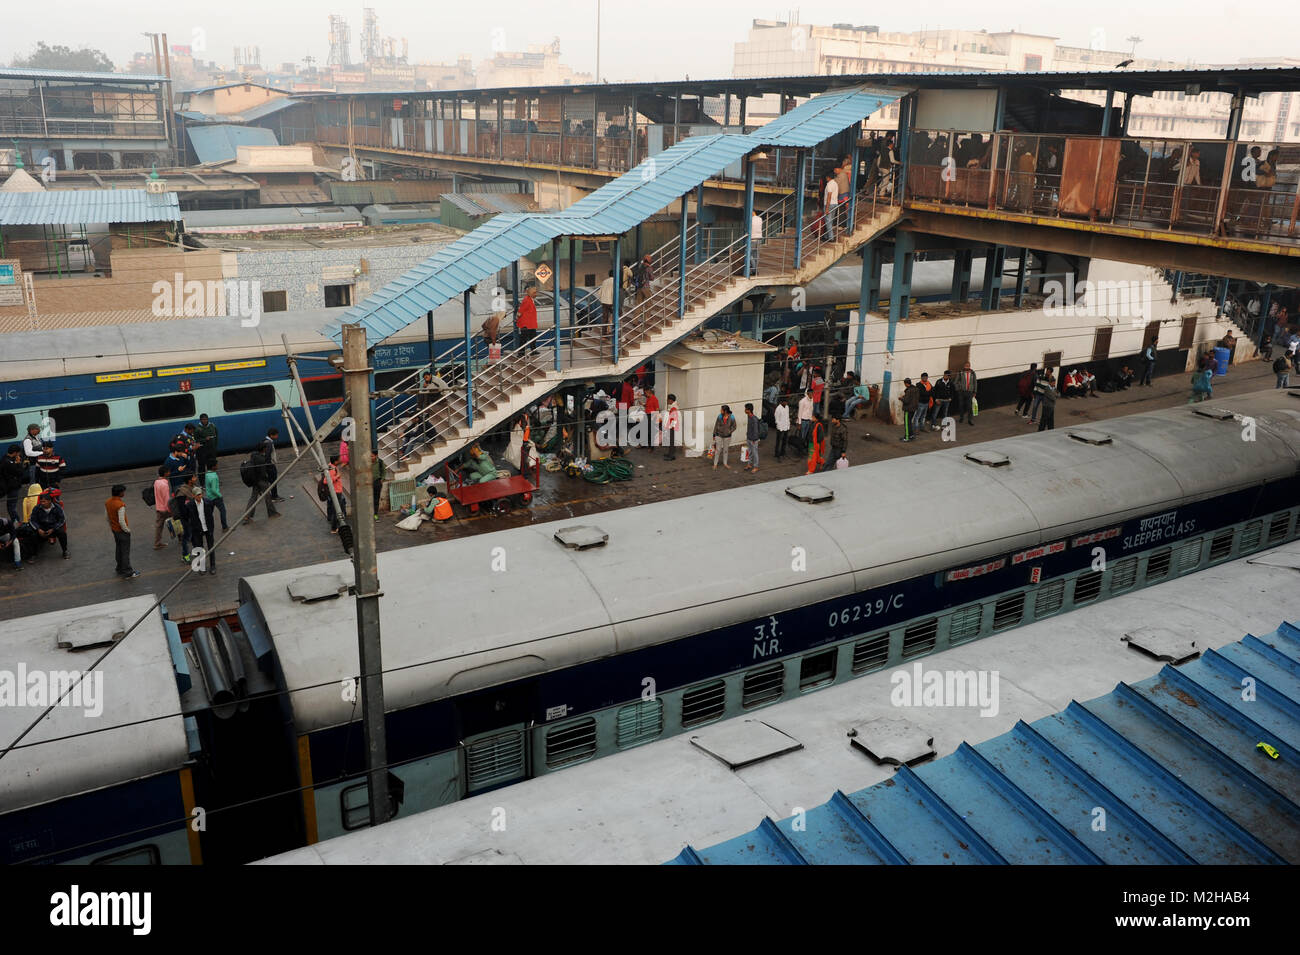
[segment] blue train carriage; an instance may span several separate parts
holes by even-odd
[[[0,364],[0,447],[25,436],[28,423],[52,424],[58,451],[68,460],[71,474],[161,463],[171,437],[206,412],[219,428],[219,454],[248,451],[273,426],[280,427],[282,444],[289,444],[280,404],[286,402],[300,425],[307,424],[287,366],[281,335],[285,334],[296,354],[326,358],[339,348],[318,330],[342,314],[337,308],[264,314],[258,327],[245,328],[238,317],[191,318],[152,323],[14,333],[6,336],[6,360]],[[429,350],[426,324],[418,322],[375,348],[375,390],[392,389],[428,362]],[[335,411],[343,398],[342,372],[319,361],[303,361],[298,368],[317,424]],[[445,305],[435,313],[435,351],[440,357],[455,354],[464,334],[463,306],[458,302]],[[486,294],[471,303],[476,312],[475,334],[482,319],[476,309],[489,307]],[[377,400],[375,411],[382,416],[386,399]]]
[[[189,864],[203,861],[199,832],[188,825],[196,805],[196,772],[201,756],[195,719],[182,715],[181,696],[192,684],[177,628],[157,609],[105,659],[103,666],[0,762],[0,840],[7,864]],[[0,675],[0,737],[7,746],[69,685],[73,671],[80,672],[152,606],[154,598],[146,596],[12,620],[5,624],[5,663]]]
[[[604,513],[587,520],[599,528],[589,549],[565,545],[564,523],[543,524],[380,554],[385,684],[393,803],[402,816],[644,743],[1260,550],[1295,538],[1300,443],[1300,405],[1285,391],[1225,400],[1215,407],[1178,408],[1109,421],[1097,429],[1070,428],[945,450],[802,479],[784,480]],[[358,667],[350,565],[342,562],[242,579],[240,618],[249,640],[271,649],[292,722],[307,840],[324,839],[368,824],[361,730],[353,683]]]

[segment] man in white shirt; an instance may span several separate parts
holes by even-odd
[[[607,279],[599,286],[598,296],[602,309],[602,319],[606,326],[612,326],[614,286],[614,274],[612,268]]]
[[[826,241],[834,241],[836,232],[836,218],[838,210],[839,196],[838,185],[834,176],[827,179],[823,195],[823,204]]]
[[[774,421],[776,432],[776,442],[774,455],[776,460],[782,460],[784,456],[788,439],[790,426],[790,410],[788,404],[788,400],[785,396],[781,396],[778,401],[774,410]]]
[[[22,442],[23,448],[24,463],[27,469],[27,484],[37,483],[38,478],[37,460],[44,454],[44,441],[41,436],[40,424],[28,424],[27,433]]]
[[[798,421],[800,428],[800,440],[806,448],[812,428],[814,409],[814,403],[811,392],[805,391],[798,404]]]

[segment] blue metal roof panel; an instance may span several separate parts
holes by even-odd
[[[188,127],[187,131],[199,163],[212,163],[236,159],[238,146],[272,146],[279,145],[274,132],[266,128],[219,124]]]
[[[887,105],[892,104],[909,91],[900,89],[890,90],[867,87],[856,87],[824,94],[757,129],[748,137],[765,145],[782,146],[812,147]]]
[[[1166,665],[1158,675],[1065,710],[972,747],[964,743],[955,753],[848,796],[838,793],[826,804],[806,812],[797,831],[790,820],[766,821],[752,832],[702,850],[686,847],[674,864],[951,862],[1274,863],[1300,862],[1300,751],[1295,747],[1300,720],[1300,629],[1285,623],[1267,637],[1250,637],[1177,668]],[[1271,760],[1255,744],[1273,745],[1281,757]]]
[[[165,82],[169,79],[165,76],[156,74],[76,71],[7,67],[0,70],[0,79],[22,79],[64,81],[73,81],[142,84]]]
[[[142,189],[88,189],[33,192],[0,193],[0,226],[41,225],[75,225],[97,223],[175,222],[182,219],[176,192],[151,194]]]

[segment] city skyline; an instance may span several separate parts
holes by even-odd
[[[885,33],[948,29],[1011,31],[1056,37],[1064,45],[1129,50],[1136,36],[1138,56],[1201,63],[1229,63],[1245,58],[1280,58],[1290,51],[1253,46],[1259,36],[1281,48],[1289,26],[1300,26],[1300,14],[1272,10],[1266,17],[1237,4],[1158,4],[1138,14],[1120,0],[1100,0],[1081,13],[1044,9],[1040,12],[1007,6],[1005,13],[973,14],[967,4],[938,0],[921,15],[851,14],[843,3],[814,2],[792,9],[802,23],[821,26],[837,23],[873,24]],[[28,54],[38,42],[102,50],[120,70],[150,44],[143,32],[166,32],[171,46],[204,45],[194,56],[231,67],[235,47],[261,47],[263,67],[273,70],[290,61],[300,69],[309,55],[320,68],[328,61],[328,15],[342,15],[352,30],[351,55],[358,61],[363,5],[318,6],[295,0],[270,8],[236,0],[221,10],[164,15],[140,0],[124,0],[116,6],[115,21],[124,25],[110,34],[93,24],[103,8],[76,1],[66,6],[74,15],[54,23],[36,19],[13,22],[0,49],[4,63]],[[733,45],[745,39],[753,19],[788,19],[791,10],[775,10],[751,3],[726,2],[707,7],[671,0],[650,7],[625,0],[606,0],[601,6],[601,73],[607,81],[724,77],[733,75]],[[493,5],[491,14],[470,22],[446,23],[444,11],[402,0],[374,4],[380,35],[409,40],[408,63],[452,63],[465,54],[476,64],[498,51],[519,51],[560,39],[563,61],[577,71],[595,73],[597,0],[555,0],[541,17],[535,4],[504,0]],[[669,31],[675,26],[690,30],[685,40]]]

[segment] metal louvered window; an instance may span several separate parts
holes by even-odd
[[[1231,553],[1234,534],[1233,528],[1218,532],[1213,538],[1210,547],[1209,558],[1211,562],[1224,559]]]
[[[1285,539],[1289,529],[1291,516],[1289,511],[1275,515],[1271,520],[1268,528],[1267,539],[1267,544],[1275,544]]]
[[[1262,531],[1262,521],[1253,521],[1245,526],[1242,531],[1240,542],[1239,553],[1243,553],[1256,549],[1260,543]]]
[[[1130,557],[1116,562],[1112,567],[1112,573],[1110,591],[1113,594],[1127,590],[1134,586],[1136,580],[1137,562],[1136,557]]]
[[[830,684],[835,677],[838,649],[830,649],[805,656],[801,661],[800,668],[800,680],[799,689],[803,691]]]
[[[1160,579],[1168,575],[1172,556],[1170,548],[1166,548],[1149,555],[1146,576],[1147,581]]]
[[[1194,570],[1200,563],[1202,544],[1200,540],[1185,543],[1179,547],[1176,568],[1176,573],[1181,574]]]
[[[950,618],[949,627],[949,644],[957,644],[969,640],[978,635],[981,625],[983,609],[982,605],[978,604],[955,610]]]
[[[1100,595],[1103,574],[1099,571],[1089,571],[1076,578],[1074,589],[1074,601],[1075,605],[1096,599]]]
[[[883,633],[871,637],[859,642],[854,645],[851,669],[854,674],[858,674],[881,668],[887,663],[889,652],[889,633]]]
[[[473,793],[511,779],[524,776],[524,737],[522,731],[511,731],[470,743],[465,748],[467,792]]]
[[[1062,607],[1064,596],[1064,580],[1057,580],[1040,588],[1035,597],[1034,614],[1036,619],[1041,618],[1056,612]]]
[[[650,700],[644,700],[618,708],[616,720],[616,745],[620,748],[634,746],[657,738],[663,730],[663,705],[660,697]]]
[[[596,723],[594,718],[588,718],[554,728],[546,734],[546,764],[549,769],[578,762],[591,758],[596,753]]]
[[[766,704],[780,699],[783,693],[784,665],[780,663],[773,663],[750,671],[744,675],[742,690],[742,708],[750,708]]]
[[[1023,616],[1025,597],[1023,592],[1012,595],[1004,596],[995,603],[992,628],[995,632],[1019,624]]]
[[[719,680],[688,689],[683,693],[682,702],[681,725],[686,728],[714,721],[722,717],[725,709],[726,689],[724,681]]]
[[[936,642],[937,626],[937,617],[909,626],[904,632],[902,651],[902,657],[907,658],[927,653],[933,650]]]

